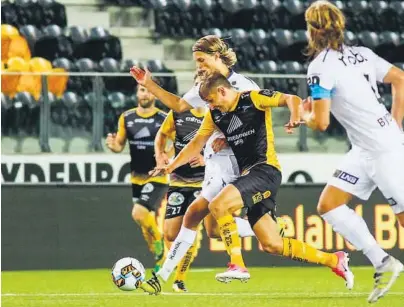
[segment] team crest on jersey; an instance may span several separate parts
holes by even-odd
[[[275,96],[276,92],[277,91],[266,89],[262,89],[264,90],[260,90],[259,93],[260,94],[268,97],[272,97]]]
[[[239,128],[243,125],[242,121],[235,115],[234,114],[230,121],[227,131],[228,134],[230,134]]]
[[[154,186],[150,183],[148,183],[144,185],[141,191],[141,193],[150,193],[154,190]]]
[[[132,127],[134,123],[132,122],[134,121],[129,121],[128,120],[127,125],[129,128]]]
[[[172,192],[174,193],[171,193],[168,199],[168,204],[172,206],[178,206],[182,204],[184,202],[185,198],[183,194],[176,192]]]
[[[177,119],[176,121],[176,125],[181,126],[182,126],[182,125],[184,122],[184,120],[182,119]]]

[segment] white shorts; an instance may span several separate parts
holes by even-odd
[[[347,153],[332,177],[327,184],[337,187],[342,190],[358,197],[364,200],[368,200],[374,189],[378,187],[390,205],[395,214],[404,212],[404,146],[395,150],[381,153],[371,153],[355,148]]]
[[[205,198],[207,201],[211,202],[215,196],[219,194],[219,193],[226,185],[230,183],[238,177],[239,177],[239,172],[237,162],[234,156],[230,155],[213,155],[212,157],[206,160],[205,172],[204,183],[203,181],[201,196]]]

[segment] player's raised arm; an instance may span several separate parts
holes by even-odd
[[[122,114],[119,119],[118,124],[118,129],[117,133],[109,133],[106,139],[106,144],[109,149],[113,152],[117,153],[122,152],[125,146],[126,142],[126,131],[123,114]]]
[[[156,167],[160,167],[169,164],[169,157],[167,153],[167,146],[168,140],[174,141],[175,137],[175,125],[174,120],[173,113],[174,112],[170,111],[164,121],[162,125],[157,133],[154,144],[155,150]]]
[[[404,71],[395,66],[391,66],[386,75],[384,76],[383,81],[385,83],[391,83],[392,87],[392,92],[393,102],[391,110],[392,117],[395,119],[401,130],[403,130],[404,110]]]
[[[193,107],[188,104],[185,100],[178,96],[174,94],[167,91],[161,87],[154,81],[153,82],[152,76],[150,72],[147,68],[144,70],[136,66],[133,66],[130,71],[131,75],[137,82],[145,87],[164,104],[169,108],[174,111],[180,113],[191,109]]]

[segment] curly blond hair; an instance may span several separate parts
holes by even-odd
[[[192,50],[194,52],[198,51],[212,55],[218,53],[221,59],[226,66],[230,68],[237,63],[237,57],[233,49],[228,46],[221,38],[215,35],[209,35],[201,38],[193,45]]]

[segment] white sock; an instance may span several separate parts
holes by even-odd
[[[179,233],[174,241],[171,246],[170,250],[164,263],[160,269],[157,274],[165,281],[167,281],[172,272],[173,272],[180,261],[194,242],[197,234],[197,232],[193,230],[186,228],[182,226]]]
[[[242,237],[251,237],[255,236],[255,233],[254,233],[250,224],[247,220],[239,217],[235,217],[235,221],[237,226],[239,236]]]
[[[358,250],[362,251],[365,256],[370,260],[374,267],[379,267],[382,263],[383,259],[388,255],[378,244],[370,232],[365,221],[356,212],[345,205],[342,205],[322,215],[323,219],[332,226],[334,231],[340,234],[352,244]]]

